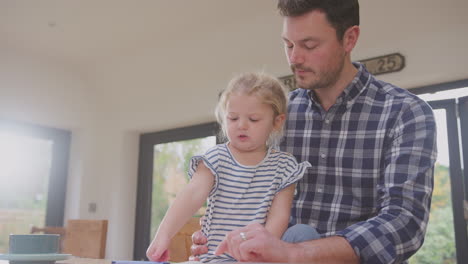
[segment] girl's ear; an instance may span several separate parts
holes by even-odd
[[[286,115],[284,114],[280,114],[275,117],[274,124],[274,130],[280,130],[282,127],[285,121],[286,117]]]

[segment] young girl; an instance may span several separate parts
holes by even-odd
[[[168,249],[171,239],[208,198],[208,204],[201,230],[208,239],[208,253],[199,257],[202,262],[219,261],[236,261],[227,254],[215,256],[214,251],[227,233],[252,221],[263,223],[268,231],[280,238],[287,227],[296,183],[311,164],[304,162],[299,164],[291,154],[279,151],[274,148],[281,138],[283,126],[286,117],[287,103],[286,93],[279,80],[265,74],[247,73],[234,78],[222,94],[216,109],[216,116],[228,141],[210,149],[202,156],[196,156],[192,158],[188,174],[191,178],[189,184],[179,193],[159,226],[157,233],[147,251],[148,259],[155,261],[166,261],[169,257]]]

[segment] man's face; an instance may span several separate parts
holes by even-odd
[[[334,85],[339,78],[345,62],[346,53],[341,42],[337,38],[335,29],[328,23],[325,13],[319,10],[315,10],[297,17],[284,17],[283,30],[282,36],[289,64],[296,78],[298,87],[306,89],[315,89],[326,88]]]

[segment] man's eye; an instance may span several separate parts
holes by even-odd
[[[284,42],[284,46],[289,49],[293,48],[293,44],[288,42]]]
[[[316,48],[318,46],[316,45],[309,45],[311,46],[306,46],[304,47],[308,50],[312,50]]]

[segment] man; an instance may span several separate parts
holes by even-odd
[[[350,54],[357,42],[360,33],[359,22],[359,5],[357,0],[279,0],[278,7],[284,18],[282,37],[289,63],[294,74],[299,88],[291,93],[284,141],[281,149],[292,153],[299,161],[309,161],[313,166],[298,184],[291,214],[291,232],[301,232],[305,224],[316,230],[321,238],[293,244],[273,238],[260,224],[252,224],[229,233],[217,250],[219,254],[227,252],[240,261],[335,263],[403,263],[419,249],[423,242],[428,219],[433,185],[433,169],[436,158],[436,133],[435,122],[431,108],[424,102],[407,91],[376,79],[360,64],[351,62]],[[194,242],[204,242],[198,238],[199,234],[195,234]],[[194,253],[200,253],[200,247],[194,247]]]

